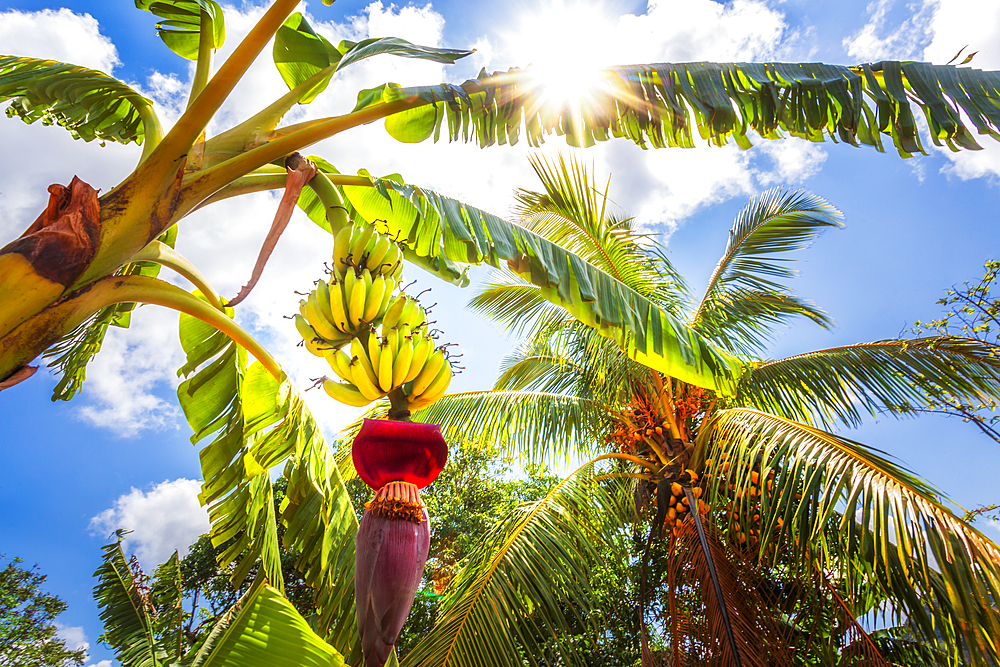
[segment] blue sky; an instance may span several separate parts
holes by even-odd
[[[733,147],[645,151],[617,141],[582,152],[603,178],[612,173],[611,198],[667,242],[671,259],[696,290],[704,286],[725,244],[731,221],[748,197],[770,186],[803,187],[825,198],[844,213],[846,228],[829,231],[799,257],[796,291],[826,309],[839,324],[831,332],[803,322],[782,333],[771,350],[775,358],[824,347],[895,337],[914,323],[940,315],[936,302],[947,287],[980,277],[984,261],[999,256],[996,228],[1000,147],[991,143],[978,155],[936,152],[909,160],[847,145],[767,142],[744,153]],[[963,45],[980,52],[973,65],[1000,70],[1000,9],[987,0],[850,1],[839,3],[751,0],[722,4],[707,0],[639,2],[374,3],[340,0],[330,8],[313,1],[304,7],[315,27],[332,39],[395,35],[420,43],[479,50],[455,67],[386,58],[370,60],[352,69],[310,108],[294,111],[292,121],[349,109],[357,90],[389,80],[414,85],[463,80],[479,71],[542,63],[602,64],[703,60],[813,60],[846,64],[890,58],[946,62]],[[74,641],[89,641],[90,665],[112,658],[96,641],[101,629],[90,593],[100,547],[114,527],[134,528],[131,546],[148,567],[204,530],[205,520],[192,495],[200,475],[197,454],[176,403],[176,315],[144,307],[130,331],[115,332],[90,370],[87,388],[72,403],[50,403],[54,377],[44,372],[0,396],[0,440],[8,480],[1,488],[0,552],[21,557],[49,575],[48,589],[70,602],[60,621]],[[109,71],[151,95],[166,123],[177,117],[190,70],[155,38],[153,17],[124,2],[0,2],[0,53],[51,57]],[[407,179],[504,215],[514,186],[535,187],[525,148],[395,144],[376,124],[323,143],[314,149],[344,171],[400,172]],[[0,118],[0,142],[7,157],[0,165],[0,246],[19,234],[41,211],[49,183],[68,182],[75,174],[105,191],[128,173],[138,154],[134,147],[75,143],[62,131]],[[1000,467],[1000,447],[955,420],[926,418],[899,422],[881,418],[845,435],[888,451],[967,508],[1000,501],[994,479]],[[324,369],[295,344],[295,333],[280,316],[294,311],[298,298],[292,294],[318,275],[330,241],[306,220],[296,217],[253,295],[241,309],[240,320],[268,345],[303,387]],[[246,280],[278,198],[262,194],[215,206],[182,222],[178,248],[202,268],[222,294],[232,294]],[[488,388],[511,341],[461,308],[470,295],[409,272],[434,290],[438,320],[464,353],[468,368],[452,389]],[[212,130],[232,125],[283,92],[283,85],[265,53]],[[225,58],[260,13],[261,2],[226,5],[228,37],[219,58]],[[314,393],[309,402],[330,435],[355,414]],[[1000,530],[984,524],[986,535],[1000,540]],[[562,146],[555,137],[545,145],[549,154]]]

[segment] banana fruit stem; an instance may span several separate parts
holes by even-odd
[[[211,304],[216,304],[219,310],[223,309],[222,299],[209,283],[203,274],[188,260],[166,244],[154,239],[135,255],[131,258],[131,262],[147,261],[156,263],[173,270],[191,282],[205,297]]]

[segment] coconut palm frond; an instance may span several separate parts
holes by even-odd
[[[826,349],[764,363],[752,368],[739,382],[735,404],[751,407],[799,421],[831,427],[838,423],[856,426],[861,422],[863,414],[908,414],[946,395],[968,402],[981,402],[987,397],[1000,395],[1000,349],[982,341],[948,336],[932,336],[915,339],[893,339]]]
[[[703,311],[700,320],[703,333],[719,344],[730,349],[734,349],[747,356],[753,356],[773,339],[776,327],[786,323],[796,316],[803,316],[826,328],[830,328],[834,323],[825,313],[806,300],[784,291],[776,290],[769,291],[742,289],[731,289],[719,295],[710,308]]]
[[[494,389],[507,390],[525,390],[569,394],[596,401],[614,408],[630,400],[634,383],[644,381],[649,373],[648,369],[628,358],[616,344],[593,330],[575,321],[571,321],[551,330],[540,330],[501,362],[499,377],[494,384]]]
[[[541,293],[541,289],[509,270],[501,270],[492,272],[486,282],[476,290],[468,303],[467,307],[499,325],[513,335],[522,335],[542,329],[547,329],[572,319],[565,309],[545,299]]]
[[[404,667],[438,667],[576,665],[588,665],[586,650],[588,639],[603,630],[600,611],[595,605],[591,582],[591,569],[596,563],[623,556],[606,537],[631,519],[635,510],[632,495],[621,490],[629,484],[626,478],[607,479],[599,485],[592,477],[593,466],[590,462],[556,486],[542,500],[526,504],[508,515],[491,531],[448,586],[434,627],[404,659]]]
[[[736,530],[748,536],[747,543],[766,560],[776,560],[782,544],[795,551],[785,553],[809,567],[836,569],[846,562],[866,563],[865,570],[909,617],[919,638],[935,643],[943,626],[954,633],[955,647],[972,653],[972,665],[988,665],[998,654],[994,638],[1000,637],[1000,614],[985,601],[1000,599],[1000,548],[948,510],[934,489],[878,452],[863,445],[787,419],[749,409],[739,408],[718,412],[698,436],[702,445],[709,444],[711,458],[729,469],[727,474],[715,474],[710,484],[710,502],[714,508],[731,503]]]
[[[567,160],[561,153],[556,160],[549,160],[543,156],[533,155],[529,159],[544,188],[544,194],[521,189],[516,196],[524,227],[580,256],[674,315],[681,315],[680,307],[684,302],[683,284],[676,278],[676,273],[666,258],[650,251],[653,245],[649,236],[633,231],[631,218],[621,216],[609,207],[608,190],[610,181],[601,189],[592,173],[573,155]]]
[[[792,278],[796,274],[787,266],[791,259],[784,254],[804,248],[826,228],[840,226],[840,213],[822,198],[799,191],[787,193],[780,189],[772,189],[750,200],[737,217],[731,230],[725,251],[709,281],[708,286],[691,321],[694,328],[705,335],[711,336],[720,324],[725,332],[729,322],[746,322],[748,318],[740,296],[749,292],[774,295],[766,304],[771,320],[780,321],[792,315],[805,315],[824,326],[830,323],[826,315],[807,302],[792,296],[787,287],[776,281]],[[760,332],[756,332],[753,339],[760,340]]]
[[[446,440],[450,442],[463,442],[518,456],[522,461],[536,463],[564,464],[571,456],[596,451],[608,426],[607,408],[593,401],[561,394],[523,391],[476,391],[446,395],[427,408],[413,414],[414,421],[438,423]]]

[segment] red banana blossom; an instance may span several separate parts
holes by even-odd
[[[447,455],[447,446],[437,425],[387,420],[366,420],[352,445],[352,457],[359,475],[377,494],[368,504],[357,532],[355,570],[356,617],[366,667],[383,667],[408,615],[421,579],[428,553],[430,537],[429,517],[418,491],[432,482],[443,468]]]

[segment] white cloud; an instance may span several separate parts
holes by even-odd
[[[57,621],[55,622],[56,630],[56,636],[63,641],[68,650],[76,651],[79,650],[88,651],[90,646],[87,636],[82,626],[65,626]]]
[[[79,418],[92,425],[108,429],[120,437],[134,437],[144,431],[178,427],[183,421],[175,400],[160,399],[156,392],[177,384],[176,371],[185,360],[177,342],[177,313],[155,306],[145,306],[133,311],[130,329],[110,327],[101,351],[89,366],[82,396],[86,403],[78,409]]]
[[[92,663],[85,666],[87,667],[113,667],[113,661],[105,659],[107,660],[102,660],[96,663]]]
[[[57,10],[47,9],[35,12],[25,12],[10,10],[0,13],[0,41],[6,54],[58,60],[110,73],[112,69],[120,63],[116,48],[108,38],[100,34],[98,21],[88,14],[76,14],[67,8]]]
[[[802,139],[789,137],[783,140],[777,141],[758,140],[756,149],[769,157],[773,164],[773,169],[759,172],[757,178],[761,185],[782,184],[780,183],[798,184],[816,175],[820,170],[827,157],[825,149],[821,145]]]
[[[859,61],[874,62],[885,59],[902,60],[919,57],[920,49],[931,41],[936,20],[935,11],[938,7],[938,0],[924,0],[918,5],[907,5],[907,17],[901,24],[888,26],[888,16],[897,0],[876,0],[868,5],[867,12],[871,17],[859,32],[843,41],[849,55]]]
[[[144,569],[149,570],[166,560],[176,549],[183,556],[195,538],[209,530],[208,513],[199,504],[197,496],[200,490],[200,482],[182,478],[157,484],[145,491],[133,487],[130,492],[119,497],[112,506],[91,519],[90,528],[93,533],[104,536],[120,528],[133,531],[126,537],[125,546],[137,556]]]

